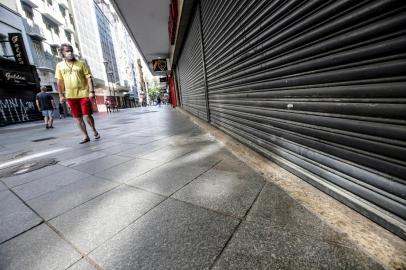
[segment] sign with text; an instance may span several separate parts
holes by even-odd
[[[5,75],[6,82],[16,84],[22,84],[26,83],[27,79],[25,75],[20,72],[7,72],[3,75]]]
[[[10,44],[15,58],[17,63],[23,65],[29,65],[29,62],[24,43],[21,33],[9,33],[8,35]]]
[[[34,72],[36,73],[35,67],[31,66],[17,64],[17,63],[13,61],[8,60],[6,61],[0,61],[0,87],[7,85],[18,85],[22,86],[35,85],[39,82],[35,76]]]

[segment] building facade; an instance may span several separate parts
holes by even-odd
[[[140,58],[137,48],[118,17],[107,1],[85,0],[81,1],[61,0],[12,0],[6,1],[9,5],[2,14],[2,30],[0,36],[2,54],[5,58],[9,57],[12,62],[13,60],[7,34],[9,32],[19,32],[23,34],[29,64],[34,65],[41,85],[46,86],[49,92],[57,96],[57,87],[55,78],[55,68],[57,63],[62,60],[59,49],[62,43],[71,44],[77,57],[86,61],[91,69],[93,76],[96,93],[96,101],[94,105],[94,110],[105,110],[104,101],[109,98],[119,107],[132,107],[138,105],[139,96],[142,91],[146,92],[145,82],[142,71],[142,64],[137,62]],[[10,24],[18,25],[11,28]]]
[[[34,0],[30,1],[20,0],[16,0],[17,11],[21,14],[25,30],[27,32],[29,47],[32,53],[33,63],[37,68],[40,80],[42,85],[47,87],[49,92],[57,93],[57,89],[55,77],[55,68],[57,63],[62,60],[59,50],[61,43],[67,43],[72,45],[76,53],[79,54],[78,42],[75,30],[75,23],[72,15],[72,11],[68,0]]]
[[[74,18],[77,23],[77,34],[80,46],[81,57],[87,62],[92,72],[96,94],[97,109],[103,109],[104,97],[108,95],[107,88],[107,77],[105,67],[103,63],[104,59],[101,44],[97,19],[96,14],[95,4],[93,0],[84,0],[82,1],[71,1],[72,10]]]
[[[90,67],[93,75],[96,88],[96,101],[99,112],[105,110],[104,102],[107,98],[120,107],[128,107],[135,106],[138,99],[138,93],[137,78],[138,70],[137,65],[138,53],[135,46],[121,22],[107,1],[82,0],[84,1],[71,1],[74,18],[77,23],[77,31],[81,54],[82,58],[86,60]],[[130,95],[133,97],[130,101]]]
[[[140,74],[141,70],[138,65],[138,61],[141,57],[131,37],[108,0],[100,0],[96,2],[101,11],[109,21],[109,24],[111,28],[112,43],[114,48],[116,65],[118,74],[113,77],[114,81],[111,81],[115,90],[114,93],[120,105],[126,106],[139,103],[139,98],[141,86]],[[116,72],[113,68],[110,72]]]
[[[17,11],[17,7],[15,2],[8,1],[0,5],[0,126],[41,119],[41,117],[35,106],[35,96],[39,89],[39,80],[35,66],[32,65],[33,59],[21,16]]]
[[[133,103],[138,103],[138,91],[137,80],[136,76],[137,72],[136,66],[137,60],[140,57],[134,43],[130,37],[127,31],[117,15],[113,10],[112,22],[114,37],[114,46],[116,53],[118,66],[119,80],[119,89],[122,100],[125,105]]]

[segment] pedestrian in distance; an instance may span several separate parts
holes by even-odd
[[[118,102],[117,104],[117,99],[115,99],[115,101],[111,103],[111,106],[114,113],[114,111],[118,112],[119,111]]]
[[[164,96],[164,105],[167,105],[168,103],[169,98],[169,94],[167,93],[165,93]]]
[[[157,104],[160,108],[161,106],[161,99],[159,95],[157,98]]]
[[[86,125],[83,118],[85,118],[92,130],[96,140],[101,138],[96,128],[94,119],[92,115],[91,103],[90,98],[94,98],[95,94],[93,86],[92,77],[90,70],[86,62],[81,60],[75,59],[73,52],[73,47],[69,44],[62,44],[60,48],[64,60],[57,64],[55,72],[55,77],[57,80],[58,89],[61,103],[66,101],[71,109],[72,115],[79,128],[83,135],[83,139],[79,142],[82,144],[91,141],[87,131]]]
[[[59,119],[63,118],[61,117],[65,118],[65,114],[63,105],[61,104],[63,103],[59,103],[59,107],[58,105],[59,111]]]
[[[55,105],[53,98],[50,94],[46,92],[47,88],[45,86],[41,86],[43,87],[40,87],[41,92],[36,95],[36,104],[38,109],[42,114],[43,115],[46,129],[53,128],[53,117],[54,113]]]
[[[111,113],[111,105],[109,100],[107,98],[105,101],[106,111],[107,113]]]

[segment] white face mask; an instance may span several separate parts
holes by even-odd
[[[64,52],[64,57],[68,60],[73,60],[74,58],[73,52]]]

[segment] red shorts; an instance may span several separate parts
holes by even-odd
[[[87,97],[83,97],[85,98],[69,98],[68,97],[67,102],[71,110],[73,117],[78,118],[83,116],[84,115],[90,115],[92,114],[91,103],[89,98]]]

